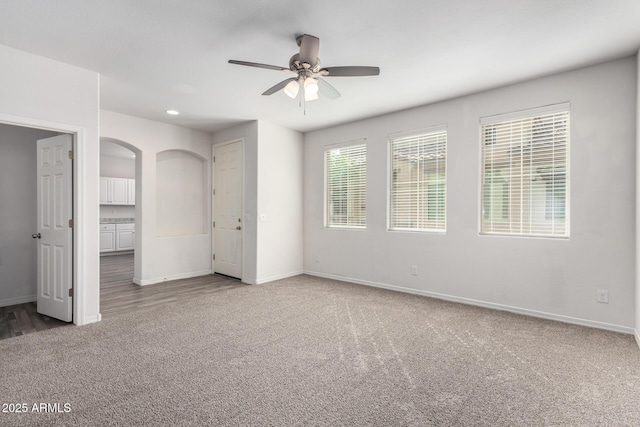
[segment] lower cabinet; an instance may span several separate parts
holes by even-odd
[[[116,224],[100,224],[100,252],[111,252],[116,250]]]
[[[134,249],[135,233],[135,224],[116,224],[116,251],[132,250]]]
[[[135,224],[100,224],[100,252],[128,251],[134,249],[135,237]]]

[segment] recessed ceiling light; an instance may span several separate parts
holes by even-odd
[[[166,113],[172,115],[178,115],[179,113],[179,111],[173,110],[166,110]]]

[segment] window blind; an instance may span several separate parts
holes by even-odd
[[[568,173],[569,113],[568,109],[536,113],[522,118],[481,124],[482,178],[482,206],[481,233],[532,236],[567,237],[569,232],[568,199]]]
[[[391,159],[390,230],[446,231],[446,162],[447,138],[446,129],[432,132],[392,139],[390,145]]]
[[[328,150],[326,152],[326,162],[325,166],[327,191],[326,209],[327,227],[354,228],[366,228],[366,143]]]

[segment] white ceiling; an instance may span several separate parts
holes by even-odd
[[[246,120],[263,119],[295,130],[306,131],[428,103],[636,53],[640,45],[640,0],[371,0],[367,1],[253,0],[0,0],[0,43],[101,73],[101,107],[107,110],[212,131]],[[335,101],[325,98],[307,104],[306,113],[282,92],[262,97],[261,92],[287,77],[284,73],[228,64],[229,58],[288,67],[289,57],[298,51],[294,36],[305,33],[319,37],[322,66],[361,65],[381,67],[379,77],[339,78],[327,79],[344,95]],[[170,108],[182,112],[176,118],[163,112]]]

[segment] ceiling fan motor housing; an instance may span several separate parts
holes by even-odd
[[[290,70],[296,73],[301,77],[307,77],[311,76],[311,74],[319,72],[320,68],[320,59],[316,58],[315,64],[307,64],[307,67],[305,67],[305,63],[301,63],[299,59],[299,53],[296,53],[290,58],[289,65]]]

